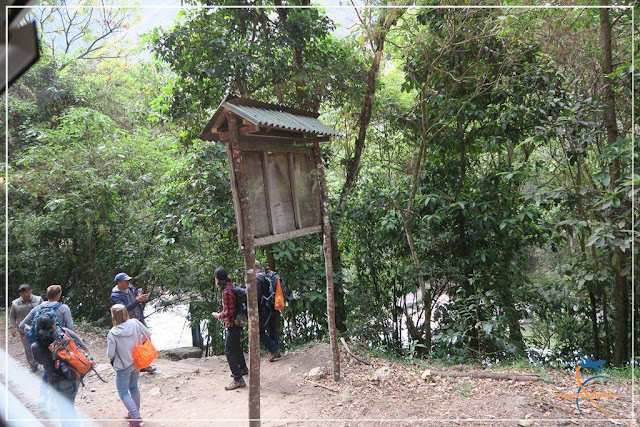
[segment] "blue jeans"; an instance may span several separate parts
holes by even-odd
[[[116,371],[116,386],[119,396],[128,410],[132,419],[140,419],[140,392],[138,386],[139,371],[135,369],[135,364],[132,364],[130,367]]]

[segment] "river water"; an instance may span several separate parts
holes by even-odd
[[[156,305],[152,302],[144,307],[145,321],[152,331],[153,343],[157,350],[166,350],[181,347],[192,346],[192,341],[191,328],[187,319],[188,311],[188,304],[177,304],[161,311],[156,311]]]

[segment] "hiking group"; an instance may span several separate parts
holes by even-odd
[[[213,317],[223,322],[226,329],[225,346],[225,354],[234,380],[224,388],[228,391],[247,386],[242,376],[249,374],[242,349],[241,342],[242,329],[247,326],[247,297],[245,288],[232,282],[226,270],[222,267],[218,267],[214,272],[215,285],[222,291],[222,312],[212,312]],[[278,274],[267,267],[264,272],[260,262],[256,261],[254,267],[256,274],[260,338],[261,343],[269,353],[268,359],[271,363],[281,357],[277,334],[277,329],[279,310],[284,309],[284,293],[291,299],[290,292],[285,287]]]
[[[38,407],[46,412],[50,409],[56,413],[64,426],[77,420],[74,404],[79,387],[87,373],[92,369],[100,380],[105,381],[95,372],[93,359],[83,341],[73,330],[73,322],[70,308],[61,302],[62,286],[54,283],[46,289],[47,301],[43,302],[40,296],[33,295],[29,285],[23,283],[18,289],[20,297],[12,301],[9,318],[11,332],[14,337],[19,335],[24,348],[26,360],[32,372],[37,372],[39,365],[43,366]],[[115,371],[116,389],[120,398],[128,411],[126,417],[131,427],[141,426],[139,378],[140,372],[154,373],[156,369],[150,362],[158,355],[150,340],[151,332],[144,320],[144,306],[150,296],[141,292],[131,284],[132,277],[125,273],[119,273],[114,278],[114,286],[110,295],[112,327],[107,336],[107,355]],[[249,374],[241,343],[242,329],[247,326],[247,295],[244,286],[233,284],[224,268],[219,266],[214,273],[214,283],[222,292],[222,312],[212,312],[213,317],[223,322],[226,329],[225,352],[233,380],[224,390],[231,390],[246,386],[243,376]],[[271,363],[281,357],[277,336],[278,310],[284,309],[284,295],[291,299],[291,294],[276,272],[270,270],[262,271],[261,264],[257,261],[255,266],[259,305],[260,342],[269,353],[268,359]]]

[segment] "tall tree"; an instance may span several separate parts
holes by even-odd
[[[604,98],[603,113],[608,145],[617,144],[619,135],[615,106],[615,97],[614,90],[607,77],[613,73],[612,46],[612,26],[608,9],[610,5],[608,0],[600,0],[600,6],[607,6],[600,9],[600,30],[602,49],[603,97]],[[613,267],[615,282],[614,304],[616,313],[615,322],[615,337],[613,363],[617,366],[622,366],[628,359],[628,326],[629,316],[628,312],[629,300],[629,283],[623,272],[626,263],[624,254],[620,246],[614,246]],[[621,172],[621,167],[619,158],[613,158],[610,167],[610,187],[613,193],[620,184]]]

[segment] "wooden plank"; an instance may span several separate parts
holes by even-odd
[[[244,126],[240,128],[239,129],[239,136],[245,136],[253,134],[260,131],[260,127],[257,125],[247,125],[249,126]],[[229,140],[230,138],[230,132],[228,131],[226,132],[220,132],[218,136],[221,140]],[[242,141],[239,142],[242,143]]]
[[[260,127],[257,125],[250,124],[252,125],[247,125],[240,128],[240,135],[249,135],[260,131]]]
[[[275,235],[258,238],[255,239],[254,243],[256,247],[263,246],[298,237],[322,231],[322,226],[318,225],[319,226],[315,226],[292,231]]]
[[[314,159],[318,175],[321,197],[322,226],[323,236],[323,249],[325,260],[326,286],[327,298],[328,329],[332,351],[333,367],[333,377],[335,381],[340,381],[340,357],[337,338],[337,333],[335,321],[335,304],[333,278],[332,251],[331,250],[331,231],[329,215],[329,205],[324,168],[319,143],[314,143],[313,150]]]
[[[262,165],[263,161],[263,152],[242,152],[243,161],[247,180],[247,189],[252,211],[252,217],[254,228],[254,237],[263,237],[273,234],[271,228],[269,221],[269,208],[265,194],[265,187],[264,174]]]
[[[239,141],[241,144],[253,142],[259,142],[263,141],[273,143],[287,143],[308,144],[312,144],[318,142],[328,141],[330,137],[314,138],[308,138],[292,136],[281,136],[262,134],[259,135],[253,134],[249,136],[240,136]]]
[[[311,154],[312,150],[311,148],[300,145],[283,144],[263,141],[264,142],[247,142],[241,144],[241,151],[260,151],[279,152],[283,152],[306,153]]]
[[[241,250],[243,247],[243,229],[242,218],[240,210],[240,202],[238,196],[238,191],[236,183],[235,173],[233,164],[233,160],[231,152],[231,143],[226,143],[226,149],[228,161],[229,174],[234,205],[234,210],[236,218],[237,229],[238,239],[238,243]]]
[[[211,133],[217,133],[224,123],[226,119],[226,115],[225,114],[221,114],[213,125],[211,129]]]
[[[249,325],[249,388],[248,413],[251,427],[260,427],[260,354],[257,285],[254,268],[255,260],[254,234],[250,200],[248,194],[247,183],[242,156],[239,146],[236,117],[227,111],[227,118],[229,125],[231,137],[230,144],[234,171],[237,178],[238,193],[243,221],[245,277],[247,293]]]
[[[267,172],[270,180],[269,191],[271,203],[273,208],[272,215],[274,233],[280,234],[296,229],[293,208],[293,202],[291,194],[288,162],[286,153],[281,153],[267,152],[268,164]]]
[[[276,232],[273,223],[273,207],[269,189],[271,185],[270,178],[268,172],[268,157],[266,151],[262,151],[262,166],[263,176],[264,190],[267,207],[267,214],[269,226],[270,234],[272,235],[276,234]]]
[[[317,172],[312,154],[302,153],[293,153],[296,180],[295,181],[296,192],[299,204],[299,208],[301,223],[301,228],[322,224],[320,197],[320,191],[317,176]]]
[[[295,170],[294,165],[293,153],[289,152],[287,155],[289,175],[289,180],[291,192],[292,202],[294,214],[295,226],[296,230],[302,228],[301,225],[300,212],[299,203],[297,195],[296,188],[297,179]]]

